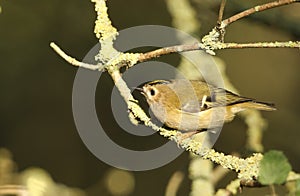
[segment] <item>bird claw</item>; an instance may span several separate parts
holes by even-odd
[[[182,146],[186,143],[183,142],[185,141],[183,140],[190,139],[196,134],[199,133],[197,130],[196,131],[192,131],[186,132],[181,134],[181,136],[179,136],[177,144],[178,147]]]

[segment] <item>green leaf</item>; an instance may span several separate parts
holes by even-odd
[[[277,151],[273,150],[264,154],[264,156],[260,163],[260,166],[258,180],[261,184],[265,185],[276,184],[281,184],[285,182],[289,172],[291,171],[291,166],[286,157],[281,151]]]
[[[296,196],[300,196],[300,180],[297,180],[295,183],[295,194]]]

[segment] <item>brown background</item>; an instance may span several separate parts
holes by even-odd
[[[72,114],[72,87],[77,68],[70,66],[53,52],[49,45],[52,40],[58,43],[65,51],[78,59],[82,59],[85,55],[97,42],[93,32],[95,16],[93,4],[89,1],[69,0],[35,1],[0,1],[2,12],[0,16],[0,87],[1,91],[0,102],[0,146],[9,149],[12,153],[20,171],[33,166],[42,168],[49,172],[53,179],[57,182],[87,190],[90,195],[109,195],[101,183],[110,167],[93,156],[84,145],[79,136],[75,127]],[[227,63],[227,72],[233,84],[245,95],[276,103],[279,111],[263,114],[269,121],[269,127],[263,138],[265,150],[275,149],[283,151],[290,161],[294,170],[299,172],[300,168],[299,118],[300,114],[299,87],[300,56],[298,49],[244,49],[219,51],[217,55]],[[158,0],[151,1],[131,0],[126,1],[118,0],[108,1],[110,17],[118,30],[138,25],[153,24],[171,26],[171,17],[168,12],[164,1]],[[285,29],[275,24],[265,24],[254,19],[247,19],[232,25],[228,28],[226,37],[227,41],[245,42],[250,41],[269,41],[300,40],[299,33],[290,29]],[[171,175],[178,170],[186,171],[188,167],[188,153],[184,153],[171,163],[161,168],[149,171],[139,172],[133,172],[136,182],[134,191],[131,195],[163,195],[167,183]],[[246,126],[240,118],[225,126],[216,146],[217,149],[227,153],[234,151],[243,152],[244,148]],[[111,125],[109,135],[124,146],[129,146],[150,149],[163,143],[164,139],[157,136],[142,138],[123,133],[113,122],[112,116],[107,115],[107,119],[100,119]],[[110,112],[110,92],[113,85],[111,79],[105,76],[97,91],[97,104],[98,112]],[[213,14],[206,18],[205,24],[199,34],[204,35],[215,23],[217,17]],[[299,13],[299,5],[291,5],[279,9],[282,16],[292,13]],[[186,195],[190,189],[187,175],[179,191],[179,195]],[[246,189],[242,195],[260,194],[261,189]],[[170,62],[178,63],[178,58],[174,56],[161,58]],[[222,181],[219,186],[224,186],[230,179]]]

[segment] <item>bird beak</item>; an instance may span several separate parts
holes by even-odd
[[[135,89],[134,87],[134,90],[138,90],[141,94],[145,96],[145,94],[143,88],[136,87]]]

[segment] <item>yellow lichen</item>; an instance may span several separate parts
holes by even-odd
[[[113,46],[113,42],[117,35],[116,29],[112,26],[107,13],[107,8],[104,0],[92,0],[95,4],[95,9],[97,12],[97,18],[95,28],[96,35],[101,45],[101,49],[96,58],[102,62],[114,80],[117,87],[128,105],[128,108],[131,112],[129,116],[139,118],[145,125],[150,127],[154,130],[159,132],[163,136],[168,138],[178,143],[181,147],[202,157],[210,160],[226,168],[239,172],[238,177],[244,179],[252,179],[253,177],[257,177],[259,163],[262,157],[262,154],[254,154],[251,158],[244,159],[229,155],[225,155],[214,150],[203,146],[202,142],[197,141],[193,138],[182,139],[182,133],[176,130],[169,130],[159,127],[153,123],[134,99],[131,94],[130,91],[125,82],[122,78],[119,70],[118,69],[118,65],[125,62],[130,66],[136,64],[140,55],[139,53],[123,53],[116,50]],[[216,49],[211,47],[211,42],[217,42],[219,37],[219,33],[215,28],[210,34],[202,39],[203,42],[206,46],[208,51]]]
[[[110,37],[112,37],[112,39],[115,39],[118,34],[117,30],[112,25],[107,12],[108,9],[106,5],[105,0],[90,0],[95,3],[95,10],[97,13],[97,21],[96,19],[95,24],[94,33],[95,33],[97,38],[100,39],[105,40]]]

